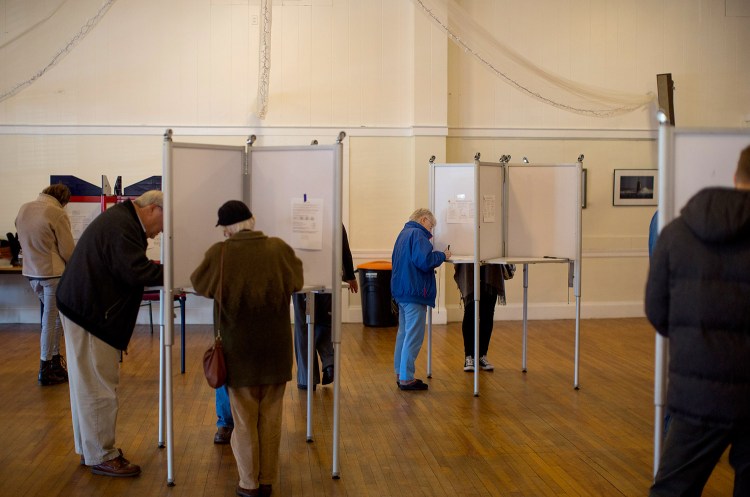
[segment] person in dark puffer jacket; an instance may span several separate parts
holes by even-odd
[[[659,235],[651,262],[646,291],[645,306],[647,317],[661,335],[669,338],[669,364],[667,406],[671,418],[657,474],[649,496],[699,496],[721,455],[730,446],[729,461],[735,471],[734,496],[750,496],[750,146],[741,153],[735,177],[735,189],[713,187],[704,189],[690,199],[677,218],[665,227]]]

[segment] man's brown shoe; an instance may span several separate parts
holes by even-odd
[[[92,474],[117,477],[130,477],[137,476],[141,473],[141,469],[138,465],[132,464],[126,459],[123,456],[122,451],[121,450],[119,456],[115,458],[91,467]]]
[[[218,427],[217,431],[214,438],[214,444],[222,444],[222,445],[230,443],[233,429],[232,427]]]

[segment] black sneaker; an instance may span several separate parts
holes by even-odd
[[[474,358],[471,356],[466,356],[465,358],[465,362],[463,370],[466,372],[473,372],[475,371],[475,367]]]
[[[483,371],[492,371],[494,370],[494,366],[489,362],[486,355],[484,355],[480,357],[479,361],[479,365]]]

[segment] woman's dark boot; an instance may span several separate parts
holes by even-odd
[[[58,355],[53,355],[52,360],[52,367],[57,376],[64,378],[66,382],[68,379],[68,375],[66,367],[66,362],[64,358],[61,354],[56,354]]]
[[[67,378],[60,376],[54,371],[53,362],[52,360],[45,361],[40,359],[40,368],[38,376],[38,383],[43,386],[54,385],[67,382]]]

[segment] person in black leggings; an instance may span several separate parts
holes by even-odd
[[[495,306],[498,299],[503,306],[505,303],[505,288],[504,281],[513,277],[515,266],[511,265],[500,265],[492,264],[480,266],[479,351],[478,361],[474,356],[475,347],[474,340],[474,322],[475,318],[474,297],[474,264],[454,264],[455,270],[454,279],[458,286],[464,306],[464,315],[462,323],[462,329],[464,345],[464,371],[472,373],[477,365],[483,370],[488,371],[494,370],[494,366],[489,362],[487,355],[493,328]]]

